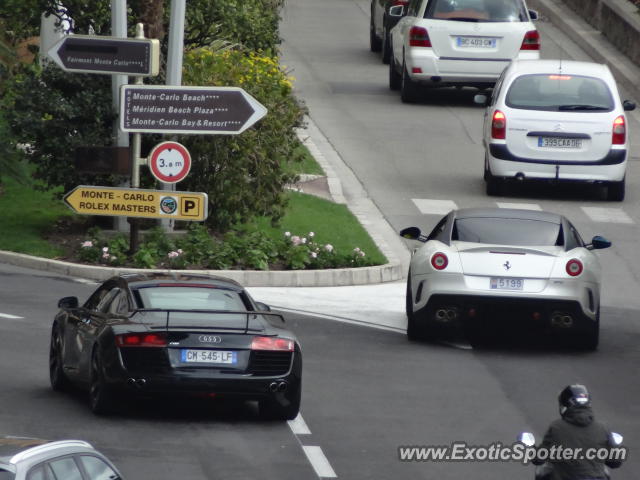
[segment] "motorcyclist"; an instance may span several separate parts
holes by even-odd
[[[602,423],[595,420],[591,404],[590,394],[584,385],[574,384],[568,386],[561,391],[558,398],[561,418],[552,422],[545,435],[541,444],[538,448],[538,458],[534,459],[533,464],[540,465],[546,462],[541,450],[545,448],[547,453],[554,447],[560,446],[564,449],[581,449],[579,453],[584,453],[591,449],[603,449],[610,450],[614,446],[611,433]],[[623,459],[613,459],[610,454],[606,460],[579,458],[581,459],[549,459],[545,465],[544,472],[536,474],[536,478],[543,478],[551,480],[604,480],[609,477],[605,465],[611,468],[618,468],[622,463]]]

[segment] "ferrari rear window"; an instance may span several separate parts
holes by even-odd
[[[455,21],[482,22],[518,22],[529,21],[524,6],[521,0],[435,0],[429,3],[425,12],[424,18]]]
[[[520,109],[575,112],[583,112],[612,111],[614,107],[614,101],[611,93],[606,83],[599,78],[561,74],[534,74],[517,77],[510,86],[505,99],[507,106]]]
[[[560,224],[535,220],[507,218],[462,218],[455,221],[452,240],[477,243],[522,246],[563,246],[563,238]]]
[[[156,308],[161,309],[191,309],[214,310],[223,310],[236,311],[247,310],[239,294],[233,291],[225,289],[176,286],[163,286],[161,287],[151,287],[141,288],[137,289],[139,300],[142,304],[140,308],[152,309]]]

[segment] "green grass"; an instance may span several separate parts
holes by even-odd
[[[366,231],[345,205],[337,204],[311,195],[294,192],[289,192],[289,208],[287,213],[282,219],[278,228],[274,228],[270,226],[268,219],[262,218],[257,221],[260,229],[273,238],[281,237],[287,230],[292,235],[307,236],[309,232],[315,232],[314,240],[321,244],[331,244],[339,253],[347,253],[357,247],[364,251],[368,258],[378,264],[388,263],[386,257],[382,254]]]
[[[301,142],[296,150],[296,153],[301,152],[303,156],[302,162],[286,162],[282,167],[285,172],[296,174],[307,174],[324,175],[324,172],[319,164],[315,160],[306,147]]]
[[[49,258],[53,258],[61,254],[62,250],[43,238],[44,234],[48,231],[56,220],[64,216],[72,215],[71,211],[59,200],[53,198],[54,192],[43,192],[34,190],[32,185],[22,185],[6,177],[2,177],[4,194],[0,196],[0,249]]]

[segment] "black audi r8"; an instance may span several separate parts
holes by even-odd
[[[295,418],[299,411],[301,396],[302,359],[300,346],[294,334],[285,328],[282,316],[271,312],[267,305],[254,301],[243,287],[233,280],[212,276],[163,273],[121,275],[107,280],[80,306],[77,297],[64,297],[59,302],[60,312],[56,315],[52,326],[49,361],[50,379],[53,390],[63,391],[75,386],[88,390],[91,409],[98,414],[112,412],[125,394],[229,397],[258,401],[261,415],[267,418],[287,420]]]

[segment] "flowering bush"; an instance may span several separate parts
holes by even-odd
[[[190,225],[186,235],[171,239],[159,228],[153,229],[145,234],[137,252],[131,257],[127,257],[128,239],[123,235],[107,238],[95,230],[90,231],[90,239],[80,243],[76,255],[81,261],[92,264],[123,265],[141,268],[196,269],[251,269],[258,270],[281,269],[318,269],[367,266],[373,264],[362,250],[357,247],[350,251],[340,252],[331,244],[316,242],[315,232],[309,232],[304,235],[296,235],[286,232],[278,239],[269,238],[260,231],[245,226],[234,229],[219,237],[212,236],[205,227],[199,224]]]

